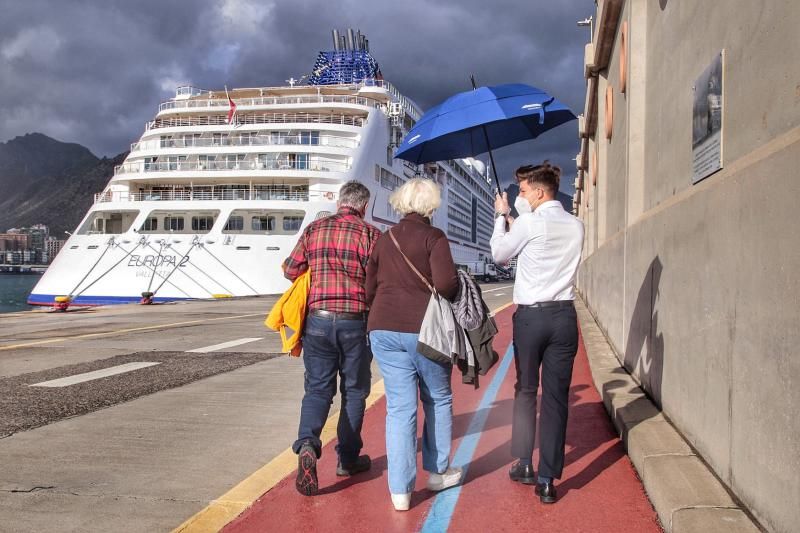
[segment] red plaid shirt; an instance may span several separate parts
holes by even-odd
[[[381,233],[379,229],[366,222],[357,210],[343,206],[336,214],[313,222],[304,231],[291,254],[285,261],[285,276],[292,281],[309,268],[311,269],[311,284],[309,298],[309,309],[321,309],[333,312],[350,312],[355,313],[367,311],[365,287],[367,262],[377,240]]]

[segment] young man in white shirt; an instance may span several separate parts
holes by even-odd
[[[496,220],[490,244],[495,262],[502,263],[518,256],[513,301],[518,307],[513,318],[513,337],[517,378],[513,411],[512,440],[512,455],[517,458],[509,473],[511,480],[527,484],[536,484],[536,493],[543,503],[555,503],[557,494],[552,480],[560,478],[563,469],[569,393],[573,364],[578,346],[577,316],[573,305],[575,277],[580,261],[584,233],[583,222],[565,211],[556,197],[560,180],[560,169],[546,161],[541,165],[520,167],[515,174],[521,188],[515,206],[520,216],[510,220],[507,194],[497,195],[495,202]],[[540,369],[542,377],[542,401],[540,422],[540,454],[538,476],[534,475],[532,456],[536,431],[536,408]]]

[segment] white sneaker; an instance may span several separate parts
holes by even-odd
[[[407,493],[405,494],[391,494],[392,503],[396,511],[407,511],[410,507],[411,493]]]
[[[459,484],[462,478],[463,472],[462,468],[458,467],[449,467],[443,474],[434,473],[430,474],[427,483],[427,488],[432,491],[440,491]]]

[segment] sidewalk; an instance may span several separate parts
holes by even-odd
[[[496,317],[500,331],[495,340],[495,348],[502,359],[482,381],[479,390],[463,384],[457,370],[453,376],[454,404],[453,463],[468,469],[464,485],[436,494],[424,489],[427,475],[421,468],[421,457],[418,453],[418,477],[410,512],[393,511],[388,494],[384,433],[385,399],[378,400],[366,413],[363,432],[365,450],[373,459],[372,471],[350,478],[335,477],[336,457],[333,442],[328,443],[318,464],[320,492],[315,498],[302,496],[294,489],[294,474],[287,476],[226,527],[225,532],[340,531],[432,531],[515,531],[548,530],[563,532],[599,531],[660,531],[656,515],[615,431],[593,384],[582,338],[575,364],[571,391],[565,472],[558,486],[559,500],[555,505],[542,505],[532,492],[534,488],[509,481],[511,419],[515,374],[510,344],[512,307],[500,312]]]

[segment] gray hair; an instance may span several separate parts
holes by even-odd
[[[342,185],[339,192],[339,198],[338,202],[340,206],[346,206],[361,210],[366,206],[370,198],[370,190],[363,184],[356,180],[350,180]]]

